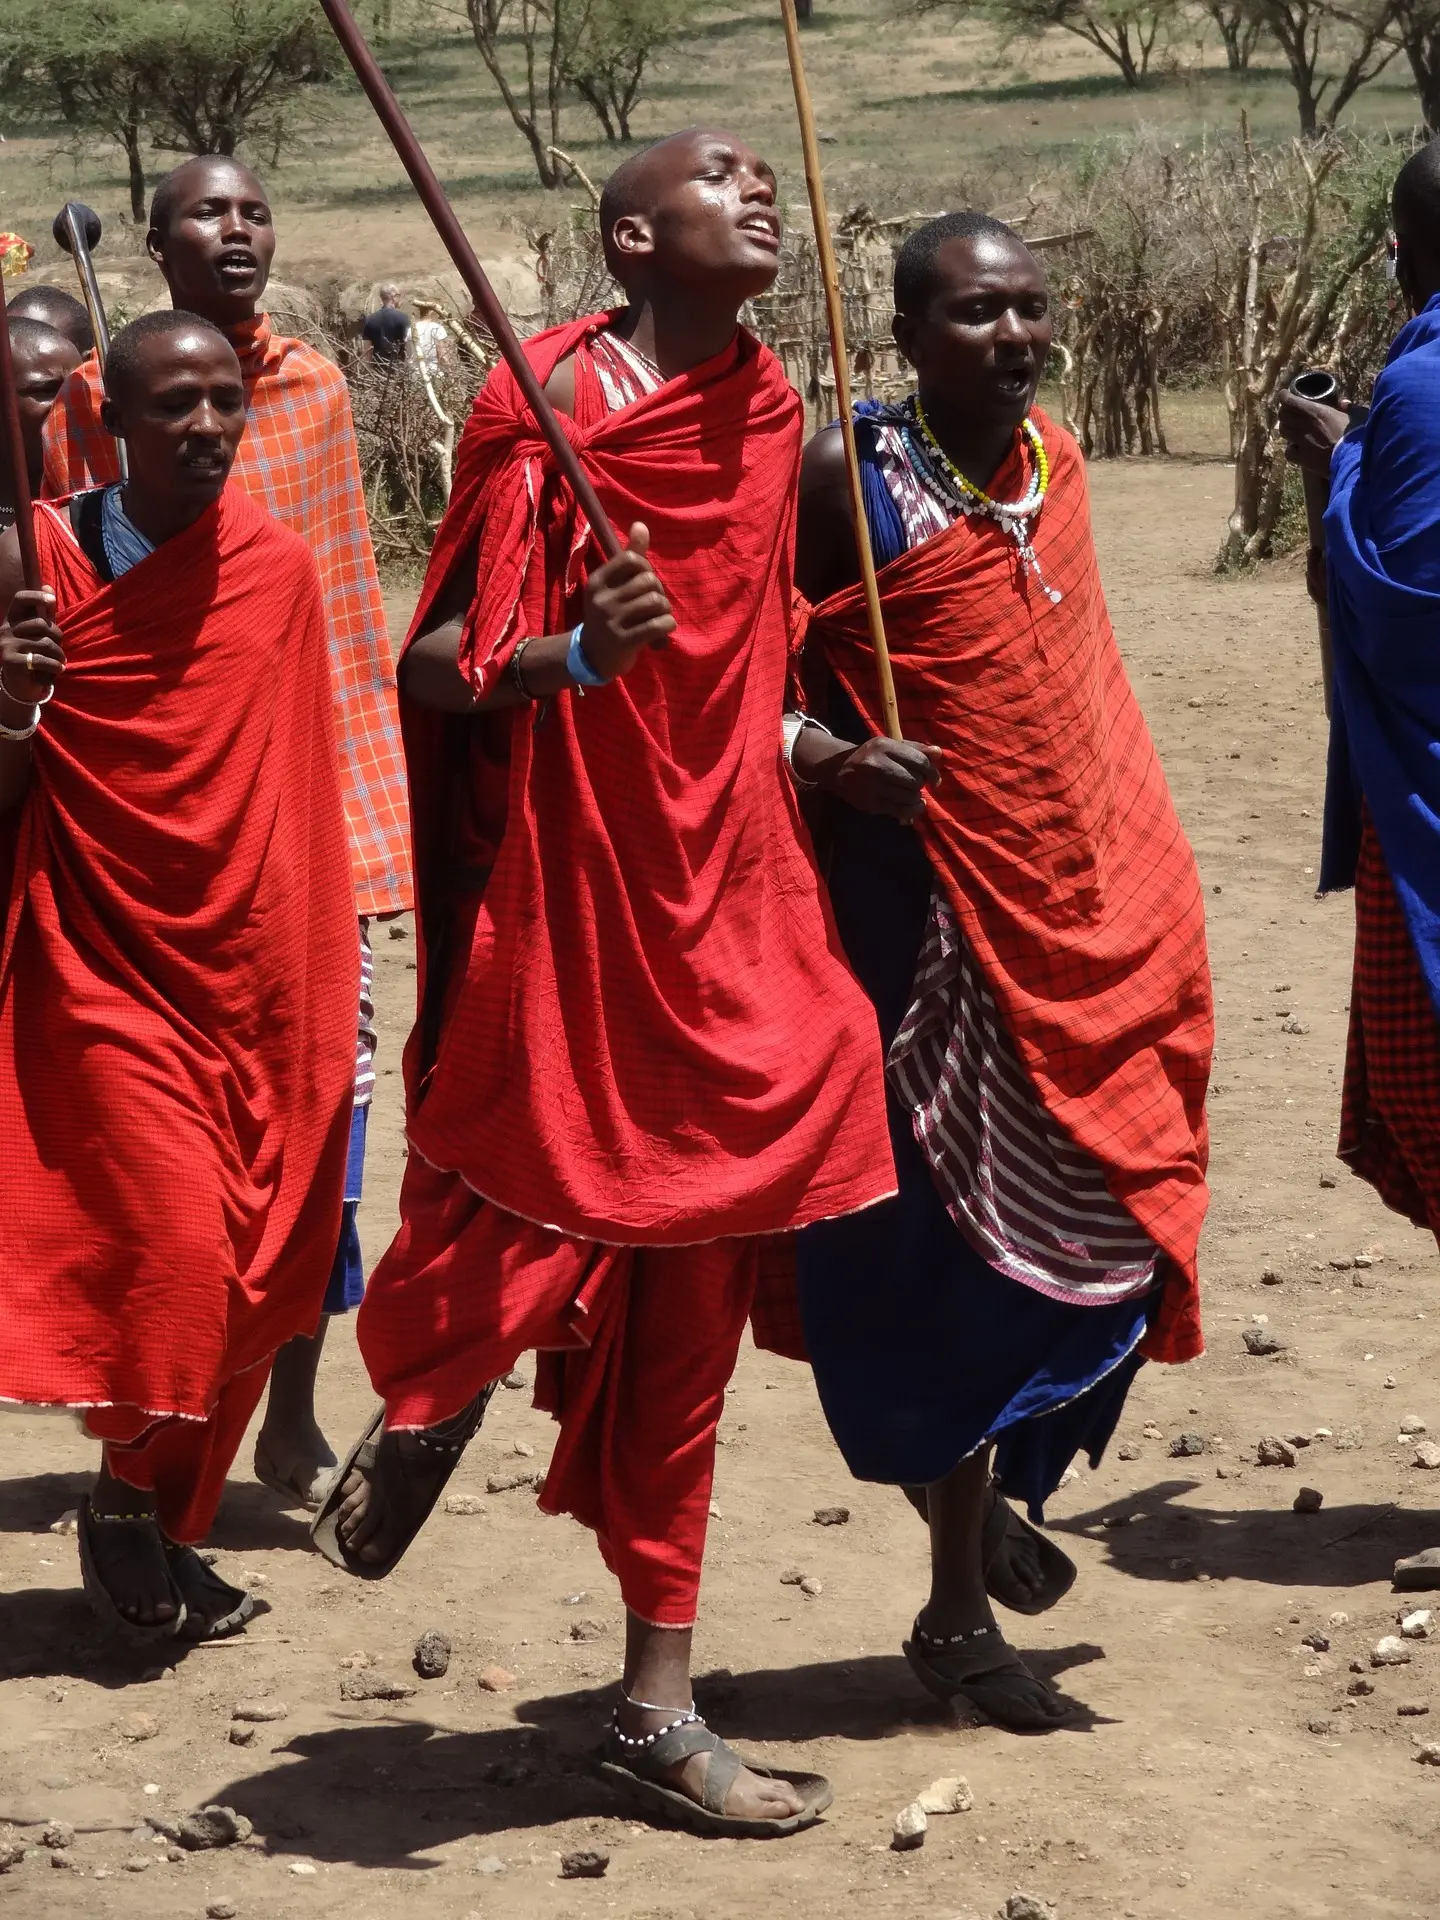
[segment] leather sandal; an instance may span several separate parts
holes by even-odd
[[[385,1431],[383,1406],[339,1465],[311,1528],[312,1543],[335,1567],[366,1580],[382,1580],[394,1570],[436,1506],[467,1445],[479,1430],[499,1381],[491,1381],[455,1416],[430,1428],[391,1435]],[[388,1512],[404,1515],[406,1523],[389,1555],[381,1561],[367,1561],[353,1554],[339,1537],[338,1522],[347,1479],[357,1468],[373,1485],[382,1488]],[[402,1438],[416,1440],[425,1457],[425,1471],[408,1465],[398,1443]]]
[[[77,1518],[77,1538],[84,1590],[96,1615],[138,1645],[175,1639],[186,1623],[186,1604],[167,1561],[164,1538],[154,1517],[146,1515],[120,1516],[99,1514],[95,1511],[89,1494],[80,1501]],[[153,1554],[166,1583],[175,1614],[171,1620],[146,1623],[130,1618],[121,1608],[100,1570],[96,1535],[103,1528],[108,1544],[126,1546],[132,1554]]]
[[[1012,1683],[1017,1677],[1042,1685],[995,1625],[939,1640],[923,1632],[917,1618],[910,1639],[903,1643],[903,1652],[917,1679],[936,1698],[949,1702],[961,1696],[996,1723],[1014,1732],[1043,1732],[1059,1726],[1073,1714],[1074,1708],[1056,1696],[1053,1711],[1035,1705],[1015,1693]]]
[[[599,1770],[640,1807],[666,1825],[678,1826],[701,1836],[764,1838],[788,1836],[815,1824],[833,1801],[833,1788],[821,1775],[763,1766],[738,1755],[692,1711],[652,1736],[632,1737],[622,1734],[613,1718],[599,1756]],[[732,1785],[744,1767],[764,1779],[780,1780],[797,1788],[803,1802],[801,1812],[779,1819],[743,1818],[723,1811]],[[712,1755],[699,1802],[660,1778],[687,1758],[699,1753]]]

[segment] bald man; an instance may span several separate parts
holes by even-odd
[[[71,342],[81,357],[94,351],[94,335],[87,308],[74,295],[49,285],[34,285],[25,287],[10,300],[7,310],[11,316],[35,320],[51,327]]]
[[[16,314],[13,307],[6,311],[21,431],[32,498],[40,492],[43,475],[43,431],[49,414],[68,376],[81,361],[81,353],[69,338],[39,320]],[[14,524],[16,507],[9,459],[0,462],[0,534]],[[5,445],[4,423],[0,420],[0,451]]]
[[[1320,890],[1355,888],[1355,957],[1338,1154],[1394,1210],[1440,1237],[1440,684],[1435,669],[1440,602],[1440,452],[1434,429],[1440,402],[1440,141],[1431,141],[1400,169],[1391,195],[1396,277],[1413,316],[1397,337],[1373,391],[1369,416],[1351,432],[1345,412],[1289,398],[1281,409],[1281,428],[1293,459],[1330,479],[1324,559],[1333,650],[1331,735]],[[1397,1586],[1440,1586],[1440,1548],[1396,1566]]]
[[[197,316],[162,311],[117,333],[107,369],[103,424],[129,447],[129,480],[36,508],[35,533],[45,591],[25,591],[15,530],[0,539],[0,823],[11,853],[7,921],[0,939],[0,1159],[6,1186],[0,1253],[0,1401],[74,1410],[103,1449],[101,1471],[79,1514],[83,1580],[97,1611],[125,1636],[157,1642],[214,1640],[243,1628],[254,1602],[198,1556],[275,1351],[317,1318],[343,1185],[351,1106],[357,955],[323,610],[315,564],[305,544],[226,482],[246,423],[241,368],[224,336]]]
[[[166,279],[174,306],[200,314],[223,332],[240,359],[245,386],[246,432],[234,465],[234,482],[307,542],[317,561],[325,600],[356,892],[363,986],[357,1031],[355,1109],[346,1195],[329,1271],[325,1316],[355,1307],[364,1285],[356,1216],[361,1191],[367,1118],[374,1087],[374,1043],[368,920],[395,914],[412,904],[408,821],[391,649],[368,527],[348,390],[341,372],[308,343],[277,334],[261,308],[277,244],[272,213],[262,183],[234,160],[210,157],[188,161],[161,180],[153,199],[146,248]],[[314,1391],[325,1331],[324,1318],[313,1336],[298,1341],[279,1359],[254,1462],[256,1475],[288,1504],[313,1507],[337,1462],[316,1420]],[[93,358],[66,387],[50,425],[47,477],[57,492],[118,477],[114,442],[100,423],[101,384]]]
[[[662,142],[611,177],[599,211],[607,259],[627,304],[537,336],[526,349],[628,549],[606,562],[506,369],[493,374],[473,413],[401,673],[425,946],[419,1022],[407,1053],[410,1145],[397,1239],[374,1273],[358,1325],[365,1363],[386,1404],[315,1523],[316,1543],[339,1565],[370,1579],[392,1570],[417,1534],[482,1416],[493,1384],[529,1348],[542,1352],[536,1399],[560,1424],[540,1503],[591,1528],[628,1611],[623,1691],[605,1740],[607,1772],[644,1812],[709,1834],[789,1834],[815,1820],[831,1796],[825,1782],[747,1767],[694,1713],[690,1667],[720,1412],[747,1320],[763,1307],[769,1254],[802,1222],[866,1206],[893,1187],[873,1015],[832,942],[780,749],[802,408],[774,357],[736,323],[741,305],[774,283],[781,239],[774,173],[742,140],[697,130]]]

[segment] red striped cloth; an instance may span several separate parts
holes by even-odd
[[[230,480],[308,543],[319,570],[328,629],[345,799],[359,915],[399,912],[413,904],[408,808],[392,652],[370,537],[348,391],[340,370],[305,342],[276,334],[265,315],[226,331],[242,363],[248,420]],[[93,354],[69,378],[46,423],[46,492],[61,495],[119,479],[115,440],[99,421],[104,388]]]
[[[308,550],[242,494],[231,489],[201,519],[105,587],[79,549],[64,514],[42,506],[35,519],[44,579],[55,591],[68,664],[35,742],[32,784],[19,812],[0,961],[0,1160],[7,1188],[0,1246],[0,1399],[86,1408],[96,1437],[137,1448],[119,1470],[161,1494],[161,1524],[182,1541],[203,1536],[271,1355],[294,1334],[314,1331],[334,1252],[350,1130],[358,961],[321,596]]]
[[[587,343],[609,320],[599,314],[532,339],[525,348],[541,380],[573,353],[576,401],[569,432],[617,527],[643,520],[679,626],[668,643],[607,688],[489,717],[508,729],[508,815],[442,1043],[420,1100],[412,1069],[410,1136],[415,1149],[507,1210],[607,1244],[677,1245],[780,1230],[864,1206],[894,1190],[873,1009],[843,962],[780,751],[802,410],[773,356],[750,337],[617,412],[609,411]],[[478,693],[495,683],[523,635],[566,631],[579,616],[581,582],[596,548],[507,369],[500,367],[475,403],[416,621],[417,628],[464,555],[480,582],[461,643],[461,665]],[[424,919],[456,878],[445,853],[456,808],[441,716],[405,707]]]
[[[1440,1028],[1410,933],[1373,824],[1367,813],[1363,828],[1355,881],[1355,944],[1353,981],[1338,1153],[1357,1175],[1372,1185],[1387,1206],[1440,1236]]]
[[[924,845],[1030,1079],[1057,1128],[1103,1168],[1106,1186],[1166,1256],[1169,1284],[1145,1350],[1157,1359],[1185,1360],[1202,1350],[1196,1258],[1207,1201],[1205,1097],[1213,1042],[1213,1012],[1198,874],[1110,628],[1094,553],[1083,461],[1073,440],[1036,412],[1051,463],[1051,487],[1034,538],[1045,581],[1064,596],[1053,606],[1021,563],[1014,540],[990,520],[966,518],[890,563],[879,575],[904,733],[942,749],[944,776],[919,822]],[[812,630],[845,689],[875,732],[882,729],[863,595],[857,586],[814,609]],[[1025,483],[1019,447],[991,484],[996,498],[1015,498]]]

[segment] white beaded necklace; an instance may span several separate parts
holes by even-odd
[[[902,443],[919,480],[949,512],[990,518],[1015,540],[1022,566],[1029,571],[1052,604],[1059,604],[1064,594],[1046,584],[1033,543],[1032,521],[1038,516],[1049,487],[1049,462],[1041,436],[1027,416],[1018,431],[1033,453],[1032,474],[1025,493],[1017,502],[999,502],[971,482],[949,458],[930,427],[917,394],[906,403],[907,418],[899,424]]]

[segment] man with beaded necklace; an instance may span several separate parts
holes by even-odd
[[[1143,1356],[1178,1362],[1200,1352],[1195,1249],[1207,1202],[1204,1099],[1214,1029],[1196,868],[1114,643],[1096,567],[1082,460],[1074,440],[1033,406],[1052,335],[1044,270],[1015,233],[986,215],[963,211],[929,223],[906,242],[897,261],[895,337],[918,382],[905,402],[857,409],[863,487],[906,743],[884,740],[840,435],[826,430],[809,445],[802,471],[797,581],[813,603],[803,671],[812,711],[787,722],[792,775],[831,798],[829,888],[846,953],[875,1004],[884,1042],[899,1196],[855,1216],[815,1223],[797,1237],[805,1339],[831,1429],[856,1476],[903,1486],[931,1528],[932,1588],[904,1649],[918,1680],[940,1698],[964,1697],[1007,1728],[1041,1731],[1071,1711],[1004,1640],[990,1602],[1038,1615],[1069,1591],[1075,1567],[1004,1498],[1023,1495],[1035,1520],[1077,1451],[1099,1460]]]

